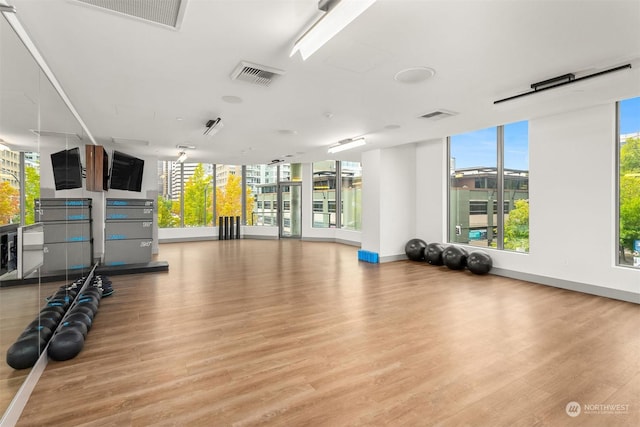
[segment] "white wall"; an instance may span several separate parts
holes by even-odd
[[[417,144],[416,149],[416,226],[415,237],[422,239],[427,242],[442,242],[446,232],[446,217],[447,207],[446,203],[447,179],[447,171],[443,170],[443,166],[448,164],[447,159],[446,138]]]
[[[528,254],[486,249],[492,256],[496,273],[549,285],[633,301],[640,303],[640,270],[616,266],[617,249],[616,234],[616,132],[615,103],[609,103],[529,121],[530,179],[530,250]],[[415,236],[429,242],[447,242],[446,218],[447,168],[446,139],[363,153],[363,249],[379,252],[382,261],[403,258],[405,241]]]
[[[380,211],[382,196],[380,190],[380,185],[381,178],[379,172],[383,165],[382,160],[382,150],[371,150],[363,153],[361,158],[362,170],[362,242],[362,249],[380,254]]]
[[[416,223],[416,150],[414,143],[397,147],[363,153],[362,161],[363,165],[363,185],[362,210],[363,214],[362,247],[366,251],[378,252],[381,262],[404,258],[404,245],[408,240],[415,237]],[[379,235],[378,242],[374,239]]]

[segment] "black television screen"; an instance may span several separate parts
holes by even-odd
[[[78,188],[82,188],[82,165],[81,165],[79,148],[77,146],[76,148],[65,150],[51,154],[51,158],[55,185],[56,190],[61,190]]]
[[[113,151],[112,162],[110,174],[110,188],[131,191],[141,192],[142,180],[144,165],[144,160],[134,157],[118,151]]]

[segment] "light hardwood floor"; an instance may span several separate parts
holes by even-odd
[[[159,259],[169,261],[170,272],[112,277],[116,294],[104,300],[80,356],[68,362],[50,362],[26,407],[19,426],[214,426],[267,424],[289,426],[403,425],[486,426],[640,426],[640,307],[632,304],[494,276],[481,276],[405,261],[376,265],[356,261],[356,248],[337,244],[290,241],[235,240],[161,245]],[[565,406],[568,402],[629,405],[627,413],[566,415]]]

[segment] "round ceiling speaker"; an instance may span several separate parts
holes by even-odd
[[[394,79],[399,82],[404,83],[418,83],[427,80],[435,75],[435,70],[431,68],[427,67],[413,67],[402,70],[395,74]]]

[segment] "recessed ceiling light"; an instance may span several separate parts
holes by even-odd
[[[179,121],[183,121],[183,118],[181,117],[176,117],[176,120]]]
[[[388,124],[390,125],[386,125],[384,128],[388,130],[393,130],[398,129],[402,126],[395,124]]]
[[[243,102],[243,101],[240,97],[236,96],[229,95],[225,96],[222,96],[222,100],[225,102],[233,104],[238,104]]]
[[[435,70],[431,68],[427,67],[412,67],[400,71],[394,76],[394,80],[403,83],[418,83],[427,80],[435,75]]]
[[[287,154],[285,155],[284,156],[284,157],[289,158],[293,157],[293,155],[291,154]]]
[[[296,130],[286,129],[280,129],[277,131],[279,134],[286,135],[293,135],[297,134],[297,132]]]

